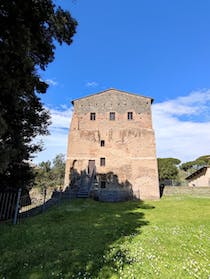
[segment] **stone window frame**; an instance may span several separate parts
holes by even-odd
[[[114,121],[116,117],[116,113],[114,112],[110,112],[109,115],[109,120]]]
[[[100,166],[102,166],[102,167],[106,165],[106,158],[105,157],[101,157],[100,160]]]
[[[90,115],[90,119],[91,121],[95,121],[96,119],[96,113],[95,112],[91,112]]]
[[[129,120],[133,120],[133,112],[128,112],[127,115],[127,119]]]

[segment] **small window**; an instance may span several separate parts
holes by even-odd
[[[128,120],[132,120],[133,118],[133,112],[128,112]]]
[[[103,140],[102,139],[100,143],[101,147],[104,147],[105,145],[105,141]]]
[[[90,120],[96,120],[96,113],[90,113]]]
[[[101,181],[101,188],[106,188],[106,181]]]
[[[100,158],[100,166],[105,166],[105,158]]]
[[[115,112],[110,112],[110,120],[115,120]]]
[[[100,177],[100,184],[101,188],[106,188],[106,174],[101,174]]]

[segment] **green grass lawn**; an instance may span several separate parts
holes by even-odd
[[[88,200],[75,200],[50,209],[44,214],[26,219],[16,226],[8,225],[0,225],[0,278],[21,278],[25,279],[52,278],[123,278],[127,279],[132,278],[199,278],[206,279],[210,278],[210,198],[201,196],[197,197],[187,195],[162,197],[161,201],[143,202],[105,203]]]

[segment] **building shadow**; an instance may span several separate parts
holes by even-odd
[[[25,258],[32,259],[29,266],[25,271],[28,277],[36,276],[36,278],[51,278],[53,274],[58,274],[63,278],[117,278],[120,276],[119,271],[119,264],[123,267],[132,263],[132,260],[129,255],[129,246],[125,243],[131,243],[133,239],[137,234],[141,234],[143,227],[149,224],[145,217],[146,210],[152,210],[154,207],[147,204],[142,201],[131,201],[115,203],[107,203],[86,199],[78,199],[70,202],[62,203],[61,206],[49,211],[35,219],[28,219],[25,224],[27,228],[27,235],[33,234],[33,237],[22,237],[21,240],[24,249],[28,251],[26,255],[22,255],[17,269],[16,263],[8,265],[11,277],[16,278],[21,275],[23,271],[21,266],[24,266]],[[18,250],[13,252],[18,254]],[[19,244],[19,250],[22,250]]]
[[[63,192],[68,193],[72,197],[89,197],[93,198],[94,200],[111,202],[124,201],[136,199],[140,199],[140,191],[134,191],[132,185],[129,180],[119,181],[118,175],[113,172],[101,173],[93,172],[91,175],[86,172],[86,170],[79,171],[73,167],[70,170],[70,182],[69,186],[65,188]]]
[[[92,172],[90,175],[86,170],[78,171],[75,167],[74,169],[74,163],[70,171],[70,182],[69,186],[64,189],[55,189],[52,194],[50,199],[46,200],[41,204],[32,208],[25,210],[19,214],[19,218],[29,217],[41,213],[49,208],[54,205],[59,204],[64,200],[69,201],[79,198],[90,198],[96,201],[105,202],[117,202],[133,200],[141,200],[140,193],[139,191],[133,191],[132,184],[127,180],[123,181],[119,181],[118,176],[114,172],[100,173]]]
[[[164,192],[164,190],[165,186],[162,182],[159,187],[160,191],[160,198],[163,196]]]

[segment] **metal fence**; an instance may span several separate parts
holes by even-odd
[[[47,209],[53,205],[60,204],[61,200],[69,201],[76,198],[79,198],[78,193],[70,189],[63,191],[61,189],[52,191],[47,193],[47,190],[44,186],[38,200],[36,196],[27,194],[23,194],[20,189],[16,192],[0,192],[0,225],[10,223],[16,224],[23,220],[27,217],[33,216],[43,212]],[[127,189],[96,189],[93,191],[91,191],[89,197],[99,201],[116,202],[130,200],[136,200],[141,199],[140,192]]]
[[[18,193],[16,192],[4,192],[0,193],[0,221],[4,221],[9,219],[13,219],[15,215],[15,211],[17,206],[17,201]]]
[[[0,222],[5,222],[9,220],[12,220],[13,224],[16,224],[17,222],[17,218],[19,210],[20,201],[21,193],[21,189],[20,189],[16,192],[0,192]]]
[[[48,194],[48,198],[47,195],[47,191],[45,187],[41,194],[41,197],[38,201],[31,198],[29,194],[22,194],[22,193],[21,189],[19,189],[15,192],[0,192],[0,225],[7,223],[11,223],[16,224],[26,217],[32,216],[42,212],[49,207],[54,204],[58,203],[58,199],[52,199]]]

